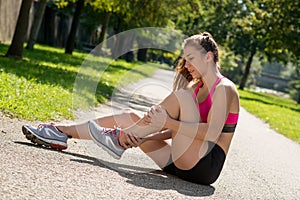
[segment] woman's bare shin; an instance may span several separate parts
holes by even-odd
[[[123,129],[124,133],[127,133],[132,134],[139,138],[144,138],[149,135],[154,133],[158,132],[164,128],[162,127],[151,124],[147,124],[149,123],[145,122],[144,118],[141,119],[131,126],[127,127],[128,128]]]
[[[125,112],[115,115],[111,115],[107,116],[99,117],[93,120],[96,122],[96,123],[103,127],[109,128],[113,128],[116,126],[123,128],[127,127],[133,124],[139,120],[140,118],[139,116],[132,112]],[[57,128],[63,133],[73,138],[80,139],[84,139],[91,140],[91,138],[88,132],[88,124],[86,120],[85,122],[69,124],[56,125]]]

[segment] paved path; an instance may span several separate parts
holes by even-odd
[[[69,149],[61,152],[41,148],[29,143],[21,133],[21,125],[28,122],[15,119],[2,118],[0,122],[0,199],[107,199],[250,199],[300,199],[300,145],[269,129],[267,125],[241,108],[241,117],[226,161],[222,172],[218,180],[210,186],[205,186],[189,183],[163,173],[159,171],[157,166],[138,149],[131,149],[125,152],[121,160],[114,160],[90,141],[78,140],[69,140]],[[148,107],[160,101],[170,91],[173,72],[160,70],[151,78],[145,79],[136,84],[128,86],[120,93],[115,94],[110,103],[94,109],[95,112],[83,113],[78,113],[79,120],[90,118],[96,115],[104,115],[117,112],[125,108],[132,108],[141,113]]]

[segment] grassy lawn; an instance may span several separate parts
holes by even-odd
[[[241,102],[241,106],[245,108],[249,112],[253,114],[267,123],[268,123],[271,128],[284,135],[290,138],[299,143],[300,143],[300,106],[296,102],[289,99],[281,98],[270,95],[255,92],[247,90],[239,91]]]
[[[137,62],[133,63],[128,63],[122,60],[115,61],[108,58],[90,56],[86,53],[74,51],[72,56],[64,54],[64,49],[49,47],[48,46],[36,45],[34,51],[24,50],[23,56],[23,60],[15,60],[3,57],[9,47],[0,43],[0,109],[3,114],[12,118],[17,117],[22,119],[47,121],[51,120],[70,119],[74,118],[72,110],[80,108],[87,108],[107,101],[116,88],[120,88],[121,85],[128,84],[142,78],[149,77],[157,69],[161,67],[160,65],[151,63],[146,64]]]

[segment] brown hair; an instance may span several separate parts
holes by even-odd
[[[195,35],[192,36],[184,40],[182,47],[184,48],[185,46],[190,45],[203,52],[203,53],[212,52],[214,56],[214,61],[216,64],[219,63],[219,51],[217,43],[216,43],[211,34],[207,32],[205,32]]]
[[[216,43],[211,34],[207,32],[203,32],[203,33],[198,34],[190,37],[184,40],[182,47],[183,48],[188,45],[191,45],[197,49],[204,53],[211,52],[212,52],[214,57],[214,61],[217,65],[218,69],[220,69],[219,64],[219,51],[217,43]],[[174,79],[173,88],[173,92],[182,88],[186,88],[189,82],[191,82],[193,79],[189,72],[185,67],[186,59],[182,58],[178,60],[176,67],[176,74]],[[202,81],[199,79],[194,81],[196,82],[195,83]]]
[[[177,63],[176,68],[175,67],[176,74],[174,78],[173,91],[175,91],[181,88],[185,88],[190,81],[192,81],[193,78],[192,77],[187,69],[186,67],[185,69],[186,60],[184,58],[180,58]]]

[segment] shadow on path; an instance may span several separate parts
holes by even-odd
[[[63,151],[58,151],[63,154],[73,156],[79,158],[77,159],[71,158],[70,161],[88,164],[105,168],[112,170],[116,172],[123,177],[127,179],[127,183],[140,187],[151,189],[160,190],[175,190],[183,195],[199,197],[204,196],[209,196],[214,194],[215,188],[212,186],[201,185],[187,182],[176,177],[165,173],[161,171],[152,169],[122,164],[114,163],[106,161],[89,156],[71,152]],[[15,141],[14,143],[47,150],[53,151],[57,151],[57,150],[50,149],[30,143],[25,142]]]

